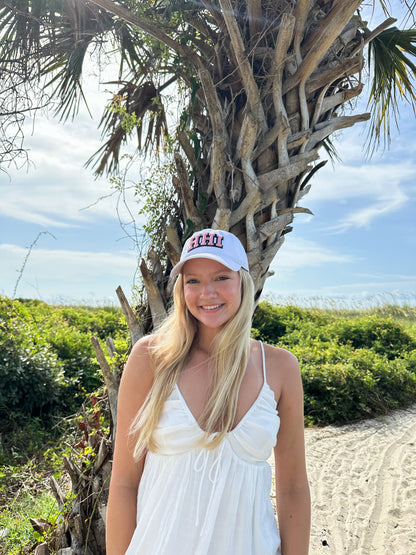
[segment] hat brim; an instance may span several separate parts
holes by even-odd
[[[181,261],[175,265],[171,271],[171,277],[174,278],[180,274],[185,263],[190,260],[197,259],[208,259],[216,261],[220,263],[229,269],[234,271],[238,271],[242,266],[238,263],[227,262],[226,264],[222,258],[213,254],[199,254],[195,253],[195,254],[187,257],[186,260]]]

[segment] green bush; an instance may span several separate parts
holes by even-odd
[[[253,322],[253,337],[287,348],[297,356],[301,369],[305,395],[305,423],[320,425],[351,422],[366,417],[384,413],[394,408],[406,406],[416,401],[416,360],[415,327],[413,319],[396,321],[387,312],[380,315],[371,313],[362,314],[313,309],[306,310],[295,307],[278,307],[264,301],[257,308]]]
[[[252,326],[253,328],[253,336],[271,344],[276,344],[283,339],[286,344],[290,335],[292,339],[289,343],[294,344],[300,341],[300,333],[304,337],[314,333],[318,327],[324,325],[327,321],[325,316],[320,314],[316,311],[312,311],[292,306],[275,306],[268,302],[264,301],[258,305],[254,314]]]
[[[298,357],[304,381],[306,422],[319,424],[347,422],[369,415],[375,415],[415,401],[414,378],[416,374],[416,329],[413,311],[397,312],[391,306],[389,310],[359,313],[344,311],[307,309],[291,306],[275,306],[268,302],[261,302],[256,310],[253,321],[253,336],[269,343],[286,347]],[[111,307],[100,308],[51,306],[39,301],[0,299],[0,340],[2,344],[0,359],[0,410],[2,414],[15,420],[20,415],[29,414],[50,425],[47,417],[59,413],[60,417],[77,411],[86,396],[102,384],[101,374],[90,339],[92,333],[103,341],[108,335],[114,338],[119,353],[117,363],[121,369],[129,348],[128,330],[121,310]]]
[[[44,519],[53,524],[59,518],[59,511],[57,503],[48,485],[49,478],[53,471],[51,467],[47,468],[40,460],[31,460],[19,466],[0,466],[0,529],[7,529],[10,533],[0,541],[0,555],[20,555],[33,553],[35,543],[39,539],[30,522],[30,518]]]
[[[356,351],[344,362],[326,362],[316,365],[306,364],[301,367],[305,401],[305,415],[307,423],[320,425],[349,423],[367,417],[385,413],[392,409],[408,405],[416,400],[416,375],[409,371],[402,360],[390,361],[378,355],[364,351]]]
[[[91,341],[92,333],[102,339],[111,333],[120,352],[118,359],[121,365],[129,348],[128,331],[121,311],[114,308],[97,308],[57,307],[35,300],[12,300],[0,297],[0,433],[3,437],[3,460],[30,457],[50,439],[55,439],[63,423],[62,419],[77,412],[88,394],[93,392],[102,385],[102,376]]]
[[[338,322],[334,328],[339,344],[350,344],[353,348],[362,349],[364,348],[371,349],[377,353],[384,355],[391,360],[410,350],[416,349],[416,343],[408,333],[403,330],[401,325],[390,318],[382,318],[375,316],[368,316],[349,321]]]
[[[49,343],[51,348],[61,362],[63,371],[65,388],[62,392],[63,396],[62,401],[66,411],[73,412],[77,410],[82,402],[86,392],[92,392],[102,384],[102,378],[99,366],[95,358],[94,350],[89,336],[72,327],[68,326],[65,322],[48,333],[48,337]]]
[[[89,307],[67,307],[60,308],[58,312],[67,323],[81,333],[89,336],[94,335],[104,340],[108,337],[112,337],[115,341],[121,335],[128,335],[128,329],[123,314],[120,309],[112,307],[93,308]]]
[[[19,413],[25,417],[40,416],[46,412],[50,412],[58,403],[60,395],[60,386],[63,376],[62,366],[48,344],[33,325],[25,319],[25,315],[12,307],[7,302],[3,302],[0,307],[0,418],[9,418],[11,413],[15,414]]]
[[[403,354],[403,361],[404,361],[409,372],[411,372],[416,375],[416,349]]]

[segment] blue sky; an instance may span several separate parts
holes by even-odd
[[[139,228],[142,221],[137,215],[136,198],[127,196],[128,212],[107,178],[95,180],[90,169],[85,169],[84,164],[100,145],[100,135],[97,126],[107,93],[98,91],[95,79],[86,85],[93,119],[83,110],[73,123],[61,124],[56,120],[42,115],[27,123],[26,134],[31,163],[29,167],[9,168],[9,175],[0,172],[0,295],[35,298],[55,303],[117,303],[115,290],[120,284],[130,299],[137,268],[138,248],[121,227],[119,219],[131,230],[132,214]],[[312,210],[314,216],[300,214],[295,217],[294,230],[288,236],[272,265],[275,275],[266,282],[264,295],[280,302],[290,300],[312,304],[334,302],[350,305],[370,302],[416,302],[416,117],[407,105],[401,109],[400,134],[393,128],[391,149],[378,152],[368,161],[364,155],[366,124],[358,124],[337,138],[336,145],[343,163],[329,163],[313,178],[311,191],[300,203]],[[145,168],[144,161],[137,160],[128,174],[131,181],[137,181]],[[38,238],[21,273],[30,246]],[[365,101],[355,112],[365,111]]]

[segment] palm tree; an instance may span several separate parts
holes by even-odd
[[[165,235],[159,225],[152,238],[154,247],[141,267],[151,318],[145,329],[164,317],[170,294],[168,276],[186,236],[199,227],[217,226],[229,229],[241,238],[249,253],[250,267],[259,297],[272,262],[297,212],[309,212],[298,205],[311,186],[312,177],[324,163],[318,161],[320,147],[331,150],[330,134],[371,117],[370,145],[376,145],[383,133],[388,138],[391,117],[397,120],[400,95],[415,105],[414,79],[415,67],[407,54],[414,55],[416,31],[388,28],[394,21],[391,17],[371,33],[358,11],[361,1],[299,1],[294,8],[289,0],[236,2],[225,0],[199,3],[161,0],[127,4],[104,0],[18,0],[3,0],[0,16],[1,47],[0,70],[3,83],[19,94],[32,83],[43,89],[42,105],[46,96],[62,119],[75,116],[83,96],[81,83],[83,63],[89,49],[110,43],[120,56],[119,87],[110,111],[105,111],[101,124],[107,141],[91,160],[99,173],[117,171],[120,149],[133,129],[137,132],[138,148],[145,153],[152,148],[160,150],[168,134],[174,145],[172,161],[176,170],[168,208],[159,210],[167,215]],[[369,67],[374,73],[369,114],[347,115],[348,103],[363,91],[364,50],[368,44]],[[174,84],[180,86],[184,109],[175,129],[169,130],[162,93]],[[166,246],[169,258],[165,261],[162,254]],[[27,92],[19,97],[34,101]],[[4,102],[14,96],[3,94]]]
[[[415,107],[414,79],[416,68],[409,56],[415,56],[416,31],[390,28],[396,20],[390,18],[371,32],[358,11],[363,0],[204,0],[146,0],[141,2],[104,0],[4,0],[0,12],[0,79],[18,93],[20,82],[42,84],[62,118],[73,117],[82,98],[81,80],[83,63],[87,50],[108,44],[120,54],[120,74],[113,80],[118,86],[110,111],[106,110],[101,123],[107,141],[93,158],[97,173],[116,171],[122,145],[135,131],[139,150],[166,150],[173,168],[171,190],[164,204],[159,197],[157,208],[163,216],[150,233],[153,245],[140,265],[147,301],[139,324],[126,307],[136,337],[165,317],[171,291],[170,268],[177,262],[183,242],[193,231],[207,227],[229,229],[241,239],[247,252],[258,299],[272,262],[292,226],[295,213],[310,212],[299,204],[311,189],[312,179],[325,162],[318,159],[321,147],[332,153],[331,134],[370,118],[370,145],[376,144],[384,134],[388,138],[390,117],[397,119],[400,101],[404,98]],[[102,518],[95,512],[94,520],[87,520],[91,506],[82,508],[78,502],[70,528],[74,553],[89,552],[102,553]],[[350,103],[361,94],[368,75],[365,70],[366,51],[372,80],[368,113],[351,115]],[[169,121],[164,93],[173,89],[182,107],[179,119],[172,125]],[[106,383],[114,398],[117,387],[110,369],[105,367]],[[105,490],[105,476],[89,498],[99,505],[99,488]],[[80,474],[68,463],[75,489]],[[26,72],[27,79],[11,82],[10,67],[20,79]],[[99,444],[102,451],[111,452],[111,441]]]

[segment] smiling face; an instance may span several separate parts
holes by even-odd
[[[199,324],[211,329],[221,329],[237,312],[241,303],[241,288],[239,272],[231,270],[217,261],[203,258],[186,261],[182,271],[183,277],[184,299],[189,312],[198,320]]]

